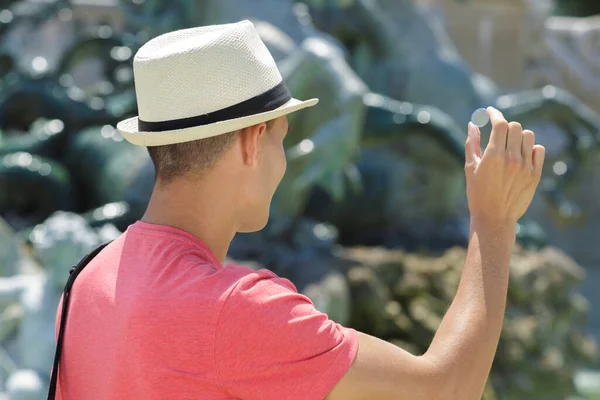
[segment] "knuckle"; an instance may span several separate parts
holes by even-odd
[[[476,170],[477,168],[477,164],[474,162],[466,162],[464,166],[464,171],[467,176],[469,176],[473,174]]]
[[[516,170],[520,169],[523,165],[522,159],[521,156],[516,154],[517,153],[510,152],[506,152],[506,156],[505,157],[506,161],[506,165],[512,170]]]
[[[494,146],[489,146],[486,151],[486,157],[490,159],[491,160],[498,161],[503,159],[504,155],[504,151],[500,151]]]
[[[508,131],[509,127],[509,125],[507,121],[505,120],[500,120],[502,121],[498,121],[494,127],[497,131],[504,131],[504,132]]]
[[[538,173],[538,171],[536,167],[532,163],[525,160],[524,159],[522,168],[523,170],[523,174],[530,178],[534,179]]]
[[[529,138],[534,141],[535,141],[535,133],[533,131],[529,130],[525,130],[524,132],[523,130],[523,135],[528,138]]]
[[[515,121],[508,123],[509,130],[514,131],[522,131],[522,125],[518,122],[513,122]]]
[[[522,174],[527,177],[532,177],[534,173],[534,169],[531,164],[526,162],[527,161],[523,161],[521,169],[522,170]]]

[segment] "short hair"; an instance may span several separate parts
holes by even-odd
[[[176,178],[191,173],[203,173],[211,170],[217,162],[233,145],[240,132],[240,130],[198,140],[168,145],[154,146],[147,148],[155,168],[156,178],[161,180],[164,184],[172,181]],[[267,121],[267,131],[272,127],[274,120]]]

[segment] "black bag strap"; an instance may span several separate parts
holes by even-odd
[[[108,242],[100,246],[82,258],[78,264],[71,268],[68,279],[63,292],[63,300],[60,325],[57,342],[52,373],[51,376],[47,400],[54,400],[56,395],[56,390],[58,375],[58,371],[62,348],[63,339],[67,316],[71,290],[75,280],[89,262],[105,247],[111,242]]]

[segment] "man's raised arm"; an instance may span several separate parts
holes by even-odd
[[[429,400],[473,400],[480,399],[491,367],[501,331],[506,302],[510,260],[515,239],[515,225],[528,208],[540,180],[545,154],[545,148],[535,144],[534,134],[515,122],[508,123],[497,109],[489,108],[488,112],[493,125],[490,141],[482,156],[479,129],[470,123],[466,148],[465,168],[471,223],[471,234],[468,252],[457,294],[425,355],[414,356],[393,345],[368,335],[359,334],[359,347],[357,356],[348,372],[329,394],[326,400],[386,400],[390,399]]]

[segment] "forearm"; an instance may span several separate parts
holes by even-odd
[[[506,304],[510,260],[515,239],[515,224],[498,225],[472,221],[470,241],[466,260],[456,297],[443,320],[425,357],[438,365],[448,378],[449,389],[456,392],[456,398],[465,399],[480,399],[493,361],[501,331]]]

